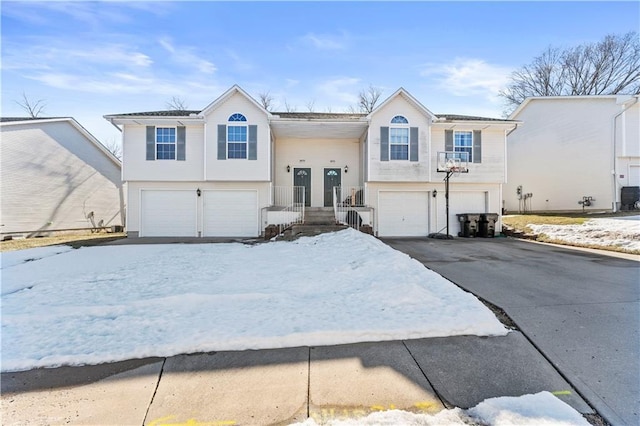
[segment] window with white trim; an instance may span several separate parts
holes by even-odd
[[[156,127],[155,131],[156,141],[156,159],[161,160],[176,160],[176,127]]]
[[[246,118],[243,114],[235,113],[230,116],[228,121],[235,123],[227,125],[227,159],[247,159],[247,131],[248,127],[246,124],[242,125],[238,124],[248,122]]]
[[[391,119],[391,125],[389,129],[389,149],[390,151],[389,160],[409,160],[409,122],[404,116],[398,115]]]
[[[473,131],[454,131],[454,145],[453,143],[454,152],[461,153],[466,153],[466,160],[471,163],[472,162],[473,146]],[[464,154],[460,154],[460,158],[464,160],[465,158]]]

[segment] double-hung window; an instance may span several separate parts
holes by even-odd
[[[454,131],[454,141],[453,149],[454,147],[454,152],[459,153],[460,158],[469,162],[473,161],[472,157],[473,151],[473,131]]]
[[[155,131],[156,147],[156,159],[161,160],[176,160],[176,127],[156,127]]]
[[[242,123],[246,123],[247,119],[243,114],[235,113],[229,117],[229,122],[234,123],[227,126],[227,158],[232,159],[247,159],[247,125]]]
[[[409,160],[409,124],[407,119],[403,116],[397,115],[391,121],[391,125],[389,129],[389,146],[390,154],[389,158],[392,160]]]

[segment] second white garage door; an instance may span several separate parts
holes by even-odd
[[[378,236],[384,236],[405,237],[414,236],[426,236],[428,232],[429,217],[428,216],[429,200],[427,191],[380,191],[378,201]]]
[[[183,236],[192,237],[197,236],[197,205],[196,192],[191,190],[141,190],[140,221],[140,236],[148,237],[159,236],[174,236],[179,237]]]
[[[251,190],[208,190],[203,192],[204,201],[203,222],[203,236],[228,237],[255,237],[259,235],[258,226],[258,196],[257,191]]]

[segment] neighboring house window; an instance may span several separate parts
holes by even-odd
[[[454,152],[467,153],[466,155],[466,159],[469,163],[473,162],[473,131],[454,131],[454,143],[453,147]],[[460,158],[464,160],[465,159],[465,155],[461,153]]]
[[[394,117],[391,121],[392,126],[389,129],[389,140],[390,160],[409,160],[409,131],[408,120],[404,117],[399,115]]]
[[[227,125],[227,158],[232,159],[247,159],[247,125],[235,125]],[[247,120],[245,116],[239,113],[235,113],[229,117],[229,122],[246,122]]]
[[[156,127],[155,137],[156,147],[156,159],[161,160],[176,160],[176,127]]]

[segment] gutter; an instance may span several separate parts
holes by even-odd
[[[104,117],[105,118],[119,131],[122,133],[123,130],[115,124],[114,125],[113,118],[109,117],[110,118]]]
[[[624,108],[619,112],[613,116],[612,121],[612,137],[613,145],[612,154],[613,152],[612,161],[612,196],[612,212],[615,213],[617,212],[617,172],[616,168],[617,162],[617,155],[616,126],[616,122],[617,118],[623,114],[634,105],[638,103],[639,96],[634,96],[634,101]]]

